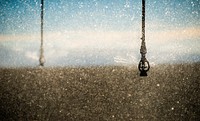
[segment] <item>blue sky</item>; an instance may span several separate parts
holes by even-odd
[[[140,55],[139,51],[140,47],[141,27],[141,0],[55,0],[45,0],[44,31],[44,47],[46,63],[45,66],[102,65],[120,64],[125,65],[137,64],[140,59]],[[200,1],[198,0],[146,0],[146,26],[147,58],[152,66],[161,63],[200,62],[200,56]],[[0,0],[0,67],[38,66],[40,39],[40,0]]]

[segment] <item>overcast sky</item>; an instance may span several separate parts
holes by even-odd
[[[45,66],[91,65],[103,65],[122,64],[126,65],[137,64],[140,59],[140,54],[139,52],[141,40],[141,0],[55,0],[44,0],[45,5],[44,24],[44,54],[46,61]],[[152,65],[163,63],[200,62],[200,56],[200,1],[198,0],[146,0],[146,30],[147,58]],[[17,66],[37,66],[39,63],[40,31],[40,0],[0,0],[0,67]]]

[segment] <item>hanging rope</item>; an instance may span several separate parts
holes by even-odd
[[[147,71],[149,71],[150,67],[150,65],[146,58],[146,56],[145,56],[147,52],[145,41],[145,0],[142,0],[142,36],[141,41],[142,39],[140,51],[141,55],[141,59],[139,63],[138,68],[140,72],[140,76],[147,76]]]
[[[44,0],[41,0],[41,39],[40,52],[40,56],[39,60],[40,66],[44,66],[45,60],[44,56],[43,43],[43,21],[44,7]]]

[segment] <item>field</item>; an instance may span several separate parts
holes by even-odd
[[[200,120],[200,63],[195,63],[191,64],[159,65],[152,67],[147,77],[139,77],[139,73],[136,67],[124,67],[116,66],[71,68],[73,67],[59,68],[0,68],[0,119],[3,121],[26,121],[24,120],[33,121],[111,121],[144,121],[155,120],[159,121],[167,120],[171,121],[186,120],[196,121]]]

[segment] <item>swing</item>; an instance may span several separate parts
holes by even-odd
[[[142,39],[140,51],[141,55],[141,59],[138,65],[138,68],[140,72],[140,76],[147,76],[147,72],[149,71],[150,67],[150,65],[147,59],[146,60],[146,56],[145,56],[147,52],[145,41],[145,0],[142,0],[142,36],[141,41]],[[40,53],[39,64],[40,66],[44,66],[45,60],[44,56],[43,41],[43,22],[44,6],[44,0],[41,0],[41,40]]]
[[[147,71],[149,71],[150,67],[150,65],[147,59],[146,60],[146,56],[145,56],[147,52],[145,41],[145,0],[142,0],[142,36],[141,41],[142,39],[140,51],[141,55],[141,59],[138,65],[138,68],[140,72],[140,76],[147,76]]]

